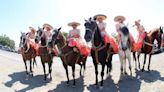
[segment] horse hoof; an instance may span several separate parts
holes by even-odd
[[[95,85],[93,86],[98,88],[98,84],[93,84]]]
[[[103,88],[103,86],[100,86],[99,89],[102,90]]]
[[[142,69],[142,72],[144,72],[144,69]]]
[[[126,71],[125,74],[126,75],[128,75]]]

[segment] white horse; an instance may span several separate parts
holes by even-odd
[[[120,60],[121,65],[121,69],[120,80],[122,80],[123,75],[127,75],[126,68],[126,59],[128,59],[129,65],[130,74],[132,77],[131,64],[131,49],[130,34],[128,28],[125,26],[121,28],[120,33],[119,49],[119,52],[118,52]]]

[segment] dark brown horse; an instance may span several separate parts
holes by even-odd
[[[104,42],[102,37],[101,36],[100,29],[99,29],[97,24],[96,21],[91,18],[89,20],[85,20],[85,24],[84,24],[86,31],[85,29],[85,34],[84,39],[85,37],[86,42],[91,42],[92,46],[91,54],[93,61],[93,62],[95,69],[96,81],[95,85],[98,86],[98,64],[100,63],[102,65],[101,76],[101,82],[100,86],[102,89],[103,85],[103,81],[104,73],[105,65],[107,65],[107,73],[111,71],[112,69],[112,59],[113,53],[111,53],[111,51],[114,52],[113,51],[110,44],[107,44],[107,46]],[[109,51],[110,49],[110,52],[107,52]]]
[[[51,68],[53,61],[53,55],[51,52],[50,54],[47,46],[47,40],[46,35],[42,35],[44,31],[43,30],[42,28],[39,28],[37,32],[37,33],[36,37],[35,42],[38,43],[41,41],[41,43],[39,49],[39,55],[41,59],[42,67],[43,65],[44,77],[45,82],[47,78],[46,73],[45,67],[45,63],[48,63],[49,71],[50,79],[52,79],[51,72],[52,72],[52,68]]]
[[[36,65],[36,59],[35,61],[36,53],[36,52],[34,48],[33,49],[31,45],[30,44],[30,49],[26,52],[25,52],[27,48],[27,47],[26,43],[27,45],[26,40],[27,33],[23,33],[21,32],[20,42],[19,47],[21,48],[21,52],[23,60],[25,65],[26,73],[28,76],[27,66],[26,61],[29,60],[30,62],[30,70],[29,74],[30,72],[33,77],[32,64],[32,59],[33,61],[33,68],[34,66],[34,62]]]
[[[75,52],[72,47],[69,47],[67,42],[64,36],[60,31],[61,28],[60,28],[56,30],[55,29],[52,37],[52,39],[49,43],[49,44],[54,46],[56,43],[59,50],[60,56],[60,57],[63,63],[63,65],[66,71],[67,79],[67,84],[69,84],[69,79],[68,70],[68,66],[71,66],[72,68],[73,84],[74,87],[75,85],[75,64],[79,64],[81,67],[80,71],[80,75],[81,77],[81,72],[83,67],[84,67],[84,71],[85,71],[85,67],[86,59],[87,57],[80,55],[80,53],[79,52]]]
[[[144,43],[142,49],[141,48],[141,53],[144,53],[144,61],[143,65],[142,72],[144,71],[144,67],[146,62],[146,57],[148,53],[149,55],[149,60],[148,67],[148,71],[150,71],[150,66],[152,53],[154,45],[154,41],[157,40],[158,44],[158,49],[160,49],[161,44],[161,40],[163,32],[163,28],[161,27],[159,28],[158,28],[152,31],[147,34],[144,40]],[[140,70],[140,61],[139,60],[140,54],[139,52],[137,56],[138,62],[138,67]],[[134,51],[133,53],[133,57],[135,61],[135,64],[137,70],[136,56]]]

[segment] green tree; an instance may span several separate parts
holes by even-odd
[[[7,46],[13,49],[15,48],[15,41],[10,39],[9,37],[5,35],[1,35],[0,38],[0,44],[4,46]]]

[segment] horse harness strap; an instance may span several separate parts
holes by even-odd
[[[95,52],[96,63],[98,64],[99,63],[98,52],[106,47],[106,45],[104,45],[100,47],[92,47],[92,50],[96,51]]]

